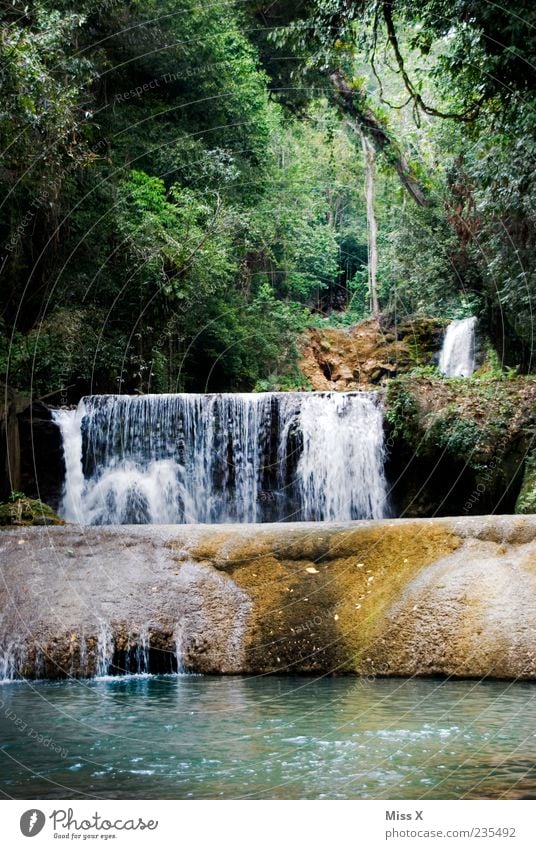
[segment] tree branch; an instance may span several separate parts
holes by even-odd
[[[394,53],[396,61],[406,89],[413,100],[417,109],[421,109],[425,113],[431,116],[456,120],[459,121],[470,122],[474,120],[475,115],[483,101],[483,98],[461,113],[453,113],[443,112],[427,105],[420,94],[414,86],[407,72],[402,54],[400,48],[392,15],[392,8],[393,0],[383,0],[382,7],[383,17],[386,25],[388,38]]]
[[[329,70],[329,76],[335,90],[334,94],[336,103],[345,116],[350,125],[354,124],[355,132],[363,132],[371,141],[377,151],[383,153],[396,171],[402,184],[416,203],[422,207],[427,206],[427,200],[424,192],[404,155],[371,110],[359,102],[359,93],[352,88],[339,70]]]

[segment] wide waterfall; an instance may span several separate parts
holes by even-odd
[[[476,327],[477,318],[473,316],[465,319],[455,320],[448,325],[440,354],[439,369],[442,374],[448,377],[469,377],[475,371]]]
[[[87,396],[74,411],[57,410],[53,415],[62,433],[66,472],[61,512],[65,519],[85,524],[262,522],[302,520],[343,520],[384,517],[387,503],[383,450],[383,416],[380,396],[375,392],[312,393],[190,394],[131,396]]]

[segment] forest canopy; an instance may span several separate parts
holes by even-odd
[[[449,319],[477,313],[506,364],[532,369],[535,227],[535,104],[536,13],[530,0],[516,0],[504,7],[476,0],[305,0],[297,2],[167,0],[16,2],[1,4],[1,274],[0,361],[6,383],[47,398],[65,389],[73,400],[87,392],[131,392],[305,387],[297,366],[298,339],[307,327],[322,324],[350,325],[370,315],[376,304],[385,315],[434,315]],[[364,189],[366,174],[373,180],[378,270],[371,276],[370,226]]]

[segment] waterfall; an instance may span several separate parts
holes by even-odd
[[[85,406],[82,400],[75,411],[58,409],[52,411],[52,417],[60,429],[62,436],[63,453],[65,466],[65,480],[62,504],[62,513],[72,521],[83,523],[82,508],[80,500],[84,487],[84,478],[82,464],[82,437],[81,424],[85,411]]]
[[[96,675],[100,677],[107,676],[112,665],[114,653],[114,638],[111,625],[108,621],[101,620],[97,639],[96,652]]]
[[[0,642],[0,681],[8,681],[17,680],[22,674],[22,670],[27,657],[26,646],[23,639],[10,638],[4,633]]]
[[[302,403],[299,418],[303,447],[297,466],[297,476],[303,520],[350,520],[354,518],[376,518],[384,515],[386,497],[383,473],[383,419],[381,410],[368,395],[352,395],[332,393],[327,403],[322,396],[308,395]]]
[[[66,472],[61,513],[67,520],[85,524],[257,522],[299,520],[342,520],[383,517],[386,510],[386,486],[383,469],[383,416],[380,396],[373,392],[329,393],[189,394],[133,396],[87,396],[74,411],[56,411],[53,416],[62,433]]]
[[[475,354],[476,342],[475,338],[476,324],[476,317],[452,321],[447,327],[440,355],[439,369],[442,374],[448,377],[469,377],[475,371]]]

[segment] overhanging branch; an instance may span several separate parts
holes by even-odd
[[[426,104],[421,95],[414,85],[406,69],[405,63],[400,48],[392,14],[393,0],[383,0],[382,11],[386,27],[389,42],[393,50],[394,56],[406,89],[416,107],[431,116],[466,122],[473,121],[478,110],[482,104],[483,98],[463,112],[444,112]],[[377,26],[377,17],[374,25]]]
[[[383,153],[396,172],[402,184],[416,203],[422,207],[427,206],[427,201],[424,191],[404,155],[371,110],[360,103],[358,93],[352,88],[339,70],[330,70],[329,76],[334,88],[334,100],[350,124],[354,123],[354,129],[359,132],[363,132],[371,141],[377,151]]]

